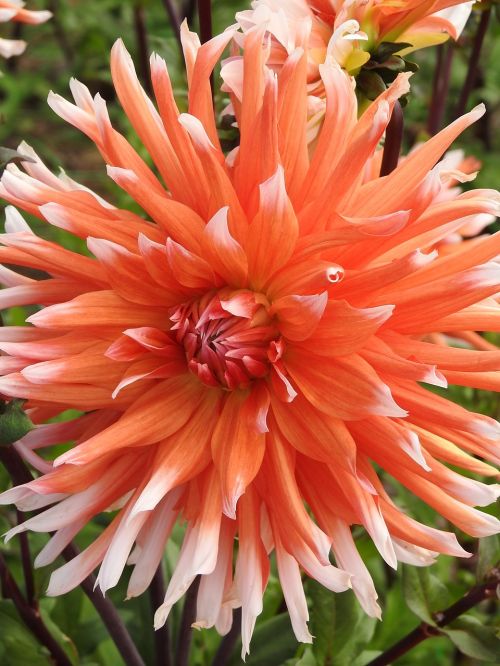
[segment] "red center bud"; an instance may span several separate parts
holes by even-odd
[[[244,290],[236,291],[225,289],[216,293],[212,292],[197,301],[185,304],[176,309],[171,319],[174,323],[172,330],[176,332],[177,340],[184,346],[189,368],[201,381],[207,385],[231,390],[248,386],[253,379],[265,377],[271,369],[268,354],[271,344],[280,336],[277,329],[268,313],[269,303],[263,295]]]

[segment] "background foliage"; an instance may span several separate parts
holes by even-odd
[[[0,145],[14,148],[25,138],[54,170],[61,165],[72,177],[126,207],[126,196],[107,179],[101,158],[91,142],[53,114],[45,102],[49,88],[67,97],[69,76],[74,76],[107,99],[112,116],[131,141],[136,141],[118,108],[109,74],[109,51],[116,37],[121,36],[134,57],[139,73],[142,63],[137,30],[137,17],[144,13],[149,50],[156,50],[167,60],[181,107],[186,104],[185,81],[176,38],[169,24],[162,0],[40,0],[29,5],[54,11],[54,20],[42,26],[1,28],[30,42],[24,56],[1,64],[0,93]],[[365,616],[351,592],[335,596],[311,582],[306,583],[311,611],[311,629],[316,638],[313,648],[296,647],[276,576],[272,576],[247,663],[252,666],[311,666],[329,664],[336,666],[363,666],[422,622],[434,623],[434,612],[444,609],[481,580],[500,558],[499,538],[491,537],[480,545],[462,534],[459,540],[475,556],[459,561],[443,556],[431,569],[401,568],[397,573],[386,567],[366,536],[360,532],[357,543],[375,580],[384,612],[382,624]],[[116,666],[124,663],[91,603],[80,589],[58,599],[44,598],[50,572],[57,564],[37,571],[35,581],[43,619],[74,664]],[[396,662],[400,666],[438,666],[500,663],[494,600],[486,601],[448,627],[445,635],[427,640]],[[483,161],[483,169],[474,186],[494,187],[499,181],[500,115],[500,25],[494,20],[483,48],[480,75],[468,107],[483,99],[488,105],[488,114],[459,140],[456,145]],[[6,666],[45,666],[53,662],[22,622],[10,599],[0,599],[0,663]],[[421,68],[412,79],[413,91],[406,112],[406,148],[425,136],[437,50],[431,49],[413,56]],[[110,594],[147,664],[155,664],[151,605],[148,595],[124,603],[126,585],[124,581]],[[467,67],[467,60],[478,19],[476,14],[454,50],[451,86],[446,102],[446,120],[451,120]],[[446,521],[399,486],[386,482],[396,501],[418,519],[446,529]],[[453,389],[454,398],[469,408],[498,417],[500,413],[499,397],[469,388]],[[212,663],[220,639],[213,630],[196,633],[190,663],[199,666]],[[234,12],[247,6],[242,0],[218,0],[213,3],[215,32],[233,23]],[[18,540],[0,547],[17,584],[23,585]],[[82,548],[93,540],[110,518],[103,515],[85,528],[76,541]],[[62,232],[34,220],[38,233],[86,251]],[[179,526],[167,548],[164,564],[167,576],[177,555],[182,532]],[[10,508],[0,509],[0,533],[6,532],[16,517]],[[21,324],[27,312],[14,309],[4,314],[8,323]],[[29,536],[32,552],[37,553],[47,540],[44,535],[33,534]],[[174,635],[183,609],[179,603],[172,614],[171,628]],[[0,488],[7,488],[10,482],[6,472],[0,468]],[[238,644],[229,664],[240,664]]]

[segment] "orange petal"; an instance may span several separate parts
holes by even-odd
[[[269,311],[271,315],[277,316],[280,331],[286,339],[296,341],[302,341],[308,339],[313,335],[319,324],[327,306],[328,300],[328,293],[324,292],[321,294],[304,296],[296,295],[285,296],[273,302],[272,306]]]
[[[248,264],[246,255],[243,249],[230,233],[228,225],[228,213],[229,209],[227,207],[220,210],[210,221],[205,227],[204,238],[205,251],[211,264],[216,272],[230,285],[238,287],[244,286],[247,278],[248,268]]]
[[[159,382],[151,389],[142,395],[124,414],[117,422],[56,459],[56,465],[67,463],[82,465],[115,449],[152,444],[178,431],[186,422],[197,407],[206,389],[188,374]],[[140,428],[134,427],[138,422],[142,424]]]
[[[232,519],[236,516],[236,508],[238,500],[245,491],[247,486],[255,477],[260,467],[264,453],[265,447],[264,435],[259,424],[260,419],[259,413],[265,406],[266,392],[261,395],[253,396],[254,388],[251,393],[244,391],[233,391],[227,397],[212,438],[212,453],[215,465],[219,473],[223,499],[223,512]]]
[[[284,359],[285,367],[306,398],[318,409],[328,415],[347,420],[358,420],[371,414],[396,417],[404,417],[408,413],[396,404],[389,388],[380,378],[368,363],[355,354],[330,360],[327,364],[323,357],[312,355],[296,348],[289,348]]]
[[[279,167],[275,174],[260,186],[260,201],[259,212],[252,222],[248,239],[245,247],[248,257],[250,281],[256,290],[260,290],[273,273],[277,271],[286,263],[293,253],[298,235],[298,225],[296,217],[286,191],[283,167]]]

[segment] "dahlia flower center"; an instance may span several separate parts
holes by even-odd
[[[280,335],[268,312],[269,304],[264,295],[245,290],[233,291],[227,290],[207,294],[198,301],[185,304],[175,310],[171,317],[173,324],[172,329],[176,334],[178,342],[183,345],[190,371],[207,385],[231,390],[248,386],[252,380],[266,376],[270,368],[269,358],[272,353],[271,345]]]

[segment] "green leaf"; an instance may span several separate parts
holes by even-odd
[[[433,613],[447,606],[449,595],[446,586],[426,568],[421,568],[404,566],[403,571],[403,593],[408,607],[422,620],[434,626],[435,622],[433,617]]]
[[[494,663],[500,663],[500,640],[497,636],[493,627],[485,625],[479,620],[472,616],[462,616],[456,620],[448,627],[441,629],[452,641],[457,648],[464,654],[473,658]]]
[[[61,631],[68,635],[79,627],[82,620],[81,616],[84,600],[84,595],[81,588],[76,589],[62,596],[52,598],[55,602],[53,606],[50,610],[50,615],[53,621],[57,624]]]
[[[415,72],[419,71],[420,67],[416,62],[408,60],[409,59],[404,58],[405,68],[404,72],[405,71],[410,72],[416,73]]]
[[[7,165],[11,163],[20,164],[23,162],[35,162],[34,159],[16,151],[5,147],[0,147],[0,173],[4,170]]]
[[[114,666],[126,666],[120,654],[117,651],[117,649],[112,639],[109,638],[99,643],[99,645],[96,651],[96,658],[100,666],[107,666],[112,664]]]
[[[369,664],[373,660],[382,654],[382,651],[378,650],[365,650],[352,662],[351,666],[365,666]]]
[[[313,651],[319,664],[325,665],[346,666],[351,664],[354,657],[359,655],[371,639],[375,630],[376,620],[367,616],[358,603],[352,591],[337,594],[333,593],[314,581],[308,581],[307,591],[311,599],[311,632],[315,637]]]
[[[20,439],[33,429],[33,424],[23,410],[24,400],[14,399],[7,403],[0,404],[0,446],[9,446]]]
[[[292,658],[296,652],[297,648],[297,642],[292,630],[288,613],[283,613],[267,621],[259,623],[258,620],[252,640],[250,654],[246,660],[246,666],[275,666],[278,664],[283,664],[288,659]],[[239,641],[230,661],[230,666],[241,666],[241,641]]]
[[[500,535],[494,535],[492,536],[483,538],[479,540],[478,556],[476,572],[477,578],[481,580],[485,579],[490,571],[500,564]]]

